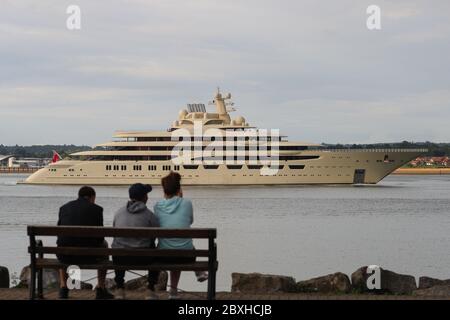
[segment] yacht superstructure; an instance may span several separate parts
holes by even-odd
[[[223,95],[218,91],[212,103],[216,106],[216,112],[207,112],[204,104],[189,104],[187,108],[180,111],[177,119],[167,131],[120,131],[115,133],[113,141],[97,145],[93,150],[74,153],[68,158],[53,163],[39,170],[27,178],[25,183],[34,184],[107,185],[127,185],[138,182],[154,184],[159,184],[161,179],[171,171],[176,171],[181,174],[184,185],[260,185],[297,184],[375,184],[395,170],[426,151],[425,149],[337,149],[333,150],[321,149],[317,144],[289,141],[275,130],[262,130],[251,126],[241,115],[233,119],[229,115],[233,109],[230,102],[231,95]]]

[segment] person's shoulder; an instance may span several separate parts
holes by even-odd
[[[83,208],[89,212],[100,214],[104,213],[103,212],[103,208],[99,205],[94,203],[92,203],[84,199],[79,199],[75,201],[78,203],[74,204],[79,207]]]
[[[126,206],[121,206],[120,208],[115,211],[114,215],[115,217],[127,213],[127,206],[125,205]]]
[[[192,206],[192,201],[190,199],[184,198],[180,198],[183,204],[183,205],[188,206]]]
[[[154,211],[147,207],[147,209],[145,211],[146,214],[150,216],[155,216],[155,215]]]
[[[153,211],[156,215],[159,211],[161,210],[159,210],[162,204],[163,200],[159,200],[154,204],[153,209]]]
[[[191,200],[189,199],[183,198],[179,198],[181,199],[181,203],[180,206],[186,210],[191,211],[193,210],[193,206]]]
[[[103,207],[100,206],[100,205],[93,203],[89,203],[91,208],[96,211],[99,212],[103,212]]]
[[[78,205],[78,199],[74,200],[73,200],[66,203],[59,208],[63,210],[65,209],[73,207]]]

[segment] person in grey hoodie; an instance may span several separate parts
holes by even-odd
[[[159,227],[159,222],[157,217],[147,208],[146,204],[148,200],[148,193],[152,190],[151,186],[138,183],[132,185],[129,189],[129,195],[130,199],[125,206],[118,210],[114,217],[113,226],[116,227]],[[136,249],[145,248],[156,248],[155,243],[155,239],[145,238],[129,238],[115,237],[112,244],[112,248],[132,248]],[[152,262],[153,257],[116,256],[113,256],[113,262],[117,264],[131,265],[148,264]],[[125,270],[115,270],[115,280],[117,287],[115,299],[125,299],[124,284]],[[159,272],[149,271],[148,276],[148,289],[146,295],[146,299],[157,299],[154,289],[158,280]]]

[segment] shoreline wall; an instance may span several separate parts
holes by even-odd
[[[396,170],[391,174],[395,174],[402,175],[400,174],[409,175],[445,175],[450,174],[450,168],[400,168]]]

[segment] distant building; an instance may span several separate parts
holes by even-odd
[[[42,158],[16,158],[11,155],[7,155],[9,156],[0,156],[0,166],[2,167],[15,168],[40,168],[46,166],[51,160],[52,159]]]
[[[448,167],[450,164],[450,159],[447,155],[443,157],[420,157],[410,162],[409,165],[414,167],[423,166],[432,167],[430,166],[443,167]]]
[[[13,156],[11,155],[0,155],[0,167],[9,167],[9,163],[11,158],[13,158]]]

